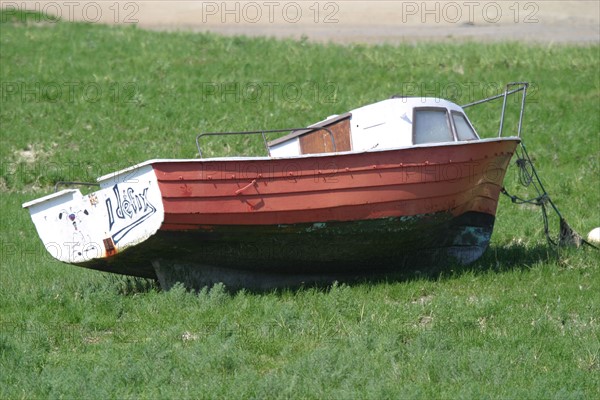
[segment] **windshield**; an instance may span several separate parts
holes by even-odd
[[[451,131],[446,109],[429,108],[427,109],[414,109],[413,144],[418,144],[444,142],[452,142],[454,139]]]
[[[477,136],[464,114],[457,112],[452,112],[452,115],[456,131],[457,136],[459,141],[476,140],[479,138]]]

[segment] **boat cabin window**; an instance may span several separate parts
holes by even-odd
[[[452,142],[454,139],[448,118],[446,109],[436,108],[414,108],[413,143],[418,144],[444,142]]]
[[[466,118],[464,114],[457,112],[452,111],[452,115],[458,140],[460,141],[477,140],[478,138],[470,124]]]

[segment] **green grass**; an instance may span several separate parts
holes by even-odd
[[[178,287],[165,293],[149,282],[120,278],[55,262],[46,254],[21,203],[50,192],[58,180],[87,180],[151,158],[195,157],[194,135],[204,131],[302,126],[400,92],[450,97],[461,105],[487,95],[486,88],[501,87],[505,82],[527,80],[534,85],[525,113],[524,139],[549,192],[571,225],[582,234],[600,225],[600,116],[599,47],[476,43],[387,46],[341,46],[204,34],[148,32],[134,28],[67,23],[25,23],[25,18],[1,15],[0,200],[0,398],[160,398],[473,398],[588,399],[600,396],[600,254],[589,249],[553,249],[545,243],[539,209],[515,206],[502,197],[491,247],[481,260],[470,266],[433,273],[413,272],[398,280],[268,293],[229,292],[220,286],[193,295]],[[260,141],[207,141],[207,154],[260,153]],[[496,105],[474,115],[479,132],[491,136],[497,128]],[[532,194],[516,185],[516,170],[512,166],[505,184],[522,195]],[[282,90],[299,88],[299,97]]]

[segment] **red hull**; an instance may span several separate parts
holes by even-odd
[[[287,159],[241,159],[176,162],[160,162],[153,165],[163,197],[165,216],[162,230],[171,231],[212,230],[214,226],[241,225],[281,225],[335,221],[350,221],[409,216],[445,212],[457,216],[470,212],[484,213],[494,216],[505,171],[519,139],[499,139],[442,146],[417,147],[397,150]]]

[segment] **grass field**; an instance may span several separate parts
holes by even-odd
[[[496,93],[508,81],[528,81],[533,84],[525,115],[524,139],[548,191],[571,225],[583,235],[600,224],[600,46],[577,47],[517,44],[430,44],[396,46],[341,46],[204,34],[147,32],[136,28],[50,22],[35,15],[0,14],[1,143],[0,200],[0,398],[439,398],[590,399],[600,397],[600,253],[587,249],[554,249],[546,244],[539,208],[516,206],[502,197],[490,249],[476,264],[432,273],[413,271],[396,280],[267,293],[229,292],[220,285],[194,294],[179,287],[164,293],[153,283],[116,277],[55,262],[46,253],[21,203],[51,192],[56,180],[92,181],[99,176],[150,158],[195,157],[194,135],[202,131],[304,126],[326,117],[398,93],[449,98],[462,104]],[[260,142],[211,140],[205,150],[212,155],[260,153]],[[473,115],[479,132],[492,136],[498,122],[497,107]],[[532,195],[518,186],[515,166],[507,173],[506,187],[524,196]],[[557,233],[557,220],[551,219],[553,234]]]

